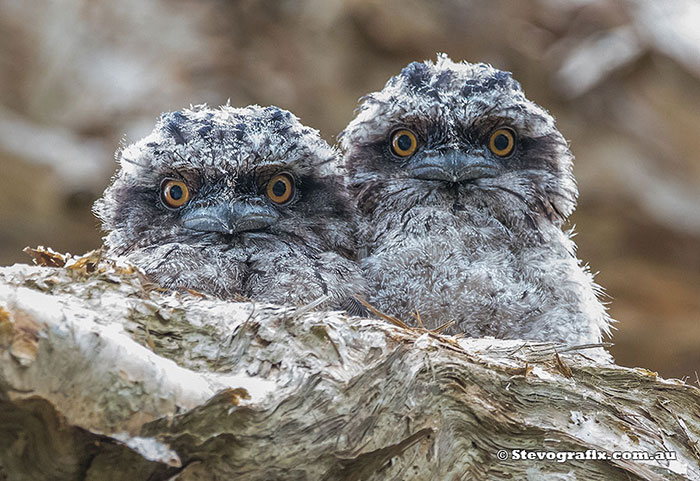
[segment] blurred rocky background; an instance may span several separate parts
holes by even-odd
[[[115,168],[113,153],[122,141],[134,141],[148,133],[160,112],[198,103],[275,104],[294,111],[303,122],[318,128],[330,142],[351,118],[358,97],[379,88],[408,62],[435,57],[436,52],[447,52],[455,60],[483,61],[513,72],[530,97],[552,111],[572,145],[581,193],[579,208],[574,218],[581,258],[587,261],[610,296],[610,312],[619,321],[612,350],[621,365],[648,367],[668,377],[695,379],[700,369],[700,3],[696,0],[445,0],[428,2],[413,0],[119,0],[0,0],[0,265],[29,261],[20,250],[27,245],[47,244],[60,251],[82,252],[100,245],[99,227],[90,210]]]

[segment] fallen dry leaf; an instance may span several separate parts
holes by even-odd
[[[50,248],[42,246],[38,246],[35,248],[25,247],[22,251],[31,256],[35,265],[50,267],[63,267],[71,256],[69,255],[59,253]]]

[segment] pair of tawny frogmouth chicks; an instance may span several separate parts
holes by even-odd
[[[415,326],[417,313],[427,329],[455,321],[448,333],[581,344],[599,343],[611,324],[590,273],[575,256],[575,245],[562,227],[574,209],[578,192],[572,173],[572,153],[549,113],[528,99],[510,74],[483,64],[456,63],[443,55],[436,62],[410,63],[381,90],[364,97],[355,117],[339,136],[340,150],[329,146],[314,129],[302,125],[294,115],[277,107],[213,108],[202,106],[162,115],[152,134],[119,152],[120,169],[95,209],[108,233],[104,242],[111,253],[126,257],[160,285],[169,288],[190,288],[225,298],[241,295],[259,301],[295,305],[328,296],[327,308],[359,312],[358,295],[380,310]]]

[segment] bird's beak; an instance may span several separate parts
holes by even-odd
[[[455,150],[444,152],[426,152],[419,158],[413,161],[409,167],[412,177],[420,179],[453,182],[458,182],[486,177],[494,177],[497,173],[497,165],[490,159],[473,155],[468,155]]]
[[[275,223],[279,216],[271,206],[263,204],[258,205],[242,201],[232,201],[234,202],[216,204],[207,206],[197,207],[185,212],[181,218],[182,224],[186,228],[202,232],[215,232],[229,234],[263,229]]]

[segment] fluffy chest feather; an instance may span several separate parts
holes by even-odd
[[[560,323],[560,318],[566,318],[575,323],[577,318],[585,314],[589,302],[599,307],[591,288],[591,282],[572,253],[572,243],[558,228],[544,233],[547,240],[543,243],[526,245],[498,220],[476,210],[455,212],[419,207],[412,210],[401,222],[387,218],[378,222],[368,256],[361,263],[374,294],[371,300],[380,310],[410,321],[417,311],[426,327],[434,328],[448,321],[456,322],[450,332],[462,332],[474,336],[490,335],[501,338],[558,339],[560,329],[568,335],[572,329],[568,322]],[[600,332],[580,332],[575,337],[592,341],[597,340]],[[599,318],[601,313],[592,313]]]

